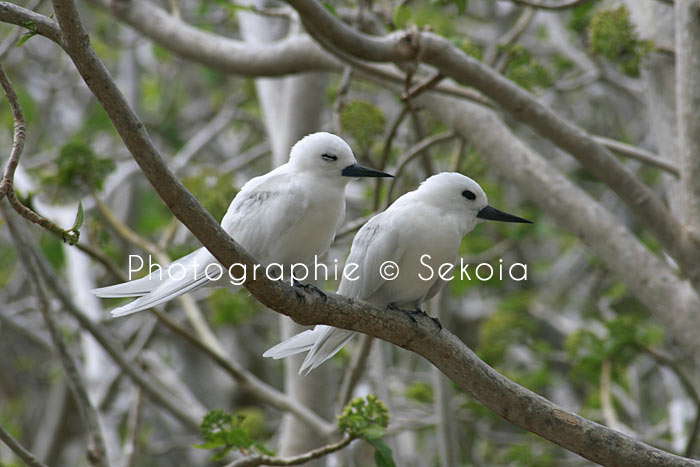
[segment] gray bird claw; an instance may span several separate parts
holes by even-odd
[[[418,324],[417,323],[416,319],[411,315],[415,314],[415,311],[402,309],[392,303],[387,307],[391,310],[400,312],[408,317],[414,324]]]
[[[303,289],[307,291],[312,291],[316,293],[322,298],[324,302],[327,300],[327,296],[321,289],[316,286],[312,284],[303,284],[295,280],[294,281],[293,286],[295,289],[298,288]],[[298,291],[297,290],[297,294],[300,295]]]
[[[413,322],[417,324],[417,322],[413,315],[424,315],[430,318],[435,323],[438,328],[438,331],[442,331],[443,327],[439,319],[437,318],[431,317],[423,310],[419,308],[412,310],[405,310],[400,308],[393,303],[388,306],[389,309],[400,312],[404,314],[410,318]]]

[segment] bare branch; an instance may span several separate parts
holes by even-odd
[[[242,388],[262,401],[280,410],[290,412],[311,427],[321,438],[326,438],[335,431],[335,427],[321,418],[314,412],[287,395],[270,386],[240,366],[235,362],[216,352],[176,323],[164,313],[154,310],[160,321],[176,334],[205,354],[242,386]]]
[[[89,398],[83,378],[78,369],[77,364],[69,349],[64,336],[51,311],[50,300],[45,288],[45,284],[38,270],[37,259],[26,243],[26,235],[22,235],[14,221],[8,209],[0,201],[0,208],[10,230],[14,241],[24,260],[23,262],[28,276],[40,303],[40,309],[65,373],[70,388],[87,432],[88,441],[87,450],[87,457],[90,464],[99,467],[109,465],[104,440],[100,429],[98,413]]]
[[[494,100],[519,120],[530,126],[543,136],[574,156],[589,170],[609,187],[624,201],[640,220],[661,242],[695,284],[700,285],[700,248],[688,241],[686,232],[654,193],[636,178],[604,147],[596,142],[582,129],[561,117],[548,106],[525,90],[475,59],[467,55],[444,38],[429,32],[397,32],[381,37],[363,34],[342,23],[315,0],[287,0],[299,13],[307,27],[313,27],[313,34],[317,37],[322,36],[344,52],[365,60],[397,63],[414,60],[419,54],[424,62],[433,66],[446,75],[463,84],[472,86]],[[414,48],[416,38],[419,46]]]
[[[48,467],[37,459],[34,455],[25,448],[0,424],[0,439],[26,464],[31,467]]]
[[[593,135],[593,139],[597,142],[622,155],[639,161],[651,166],[659,168],[677,177],[680,177],[680,171],[676,166],[653,153],[637,147],[609,138],[601,136]]]
[[[0,21],[27,28],[31,26],[32,31],[51,40],[63,48],[63,37],[57,22],[43,15],[34,12],[28,9],[9,2],[0,2]]]
[[[304,324],[325,324],[373,335],[422,355],[443,371],[448,377],[499,415],[512,422],[589,459],[605,465],[654,466],[700,465],[699,461],[682,458],[650,446],[569,412],[500,375],[482,361],[457,338],[445,329],[438,333],[431,318],[418,316],[415,324],[405,315],[381,309],[366,303],[329,293],[324,300],[315,294],[302,292],[302,300],[298,299],[297,292],[285,283],[250,277],[244,286],[263,304]],[[124,100],[88,41],[83,40],[87,35],[72,0],[54,0],[54,6],[60,24],[66,35],[67,51],[92,91],[98,98],[125,143],[149,180],[169,207],[226,269],[236,262],[251,269],[256,261],[241,248],[201,206],[167,168],[144,130],[142,124]]]
[[[349,436],[337,442],[308,452],[297,456],[286,458],[281,458],[263,455],[259,456],[253,456],[240,459],[226,466],[227,467],[255,467],[263,465],[274,466],[286,466],[299,465],[324,456],[337,451],[349,445],[355,438]]]
[[[4,174],[0,183],[0,201],[6,196],[10,204],[16,212],[26,219],[44,228],[63,239],[63,241],[73,245],[79,241],[79,231],[74,229],[66,230],[24,205],[18,198],[14,189],[14,177],[24,146],[24,142],[26,135],[26,124],[19,100],[9,79],[0,64],[0,81],[12,111],[14,121],[13,144],[9,160]]]
[[[418,156],[426,149],[436,144],[444,142],[456,137],[456,133],[453,131],[448,131],[432,136],[425,138],[407,150],[400,158],[396,168],[388,190],[385,208],[389,206],[393,201],[393,195],[397,181],[402,173],[405,166]]]
[[[572,8],[590,1],[592,0],[566,0],[551,2],[546,2],[539,0],[509,0],[516,4],[522,5],[533,8],[537,8],[545,10],[560,10]]]

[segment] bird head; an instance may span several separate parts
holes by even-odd
[[[356,160],[351,148],[341,137],[325,132],[318,132],[306,136],[297,142],[291,149],[289,163],[297,170],[328,177],[392,177],[392,175],[359,165]]]
[[[462,174],[451,172],[444,172],[432,176],[423,182],[418,190],[424,200],[434,203],[440,209],[446,210],[446,214],[459,216],[464,222],[465,232],[471,231],[475,225],[485,220],[520,223],[532,223],[531,221],[506,213],[490,206],[485,192],[476,181]]]

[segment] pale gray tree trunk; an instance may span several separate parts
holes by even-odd
[[[646,59],[641,69],[641,76],[645,89],[644,97],[646,101],[649,128],[657,154],[680,167],[680,157],[677,145],[676,105],[675,92],[676,75],[673,57],[667,54],[653,52]],[[626,5],[641,37],[652,40],[657,45],[672,47],[674,42],[673,7],[656,0],[626,0]],[[683,218],[685,213],[682,188],[675,177],[665,174],[666,193],[672,210],[677,217]]]
[[[700,110],[700,89],[697,80],[700,75],[700,3],[696,0],[675,0],[675,26],[676,78],[676,86],[678,133],[678,147],[680,155],[685,206],[688,225],[692,227],[696,233],[700,233],[700,119],[697,114]]]

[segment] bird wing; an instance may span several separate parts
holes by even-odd
[[[366,299],[371,296],[384,284],[385,280],[379,272],[384,262],[391,261],[398,263],[406,247],[405,241],[400,229],[397,229],[392,217],[385,215],[388,211],[376,216],[366,223],[360,230],[353,241],[350,254],[346,262],[346,266],[355,264],[359,266],[353,273],[350,269],[346,269],[348,273],[344,274],[338,289],[337,293],[353,298]],[[358,278],[351,281],[350,278]]]
[[[266,175],[257,177],[246,183],[232,202],[221,223],[223,228],[256,259],[263,260],[273,244],[288,230],[297,223],[309,204],[308,190],[304,190],[291,174],[283,171],[273,171]]]
[[[164,280],[159,280],[154,288],[139,298],[125,305],[111,311],[112,317],[120,317],[150,308],[159,305],[202,286],[210,281],[207,275],[207,265],[216,261],[212,255],[203,247],[169,265],[163,273]],[[219,273],[214,270],[208,272],[212,277]]]

